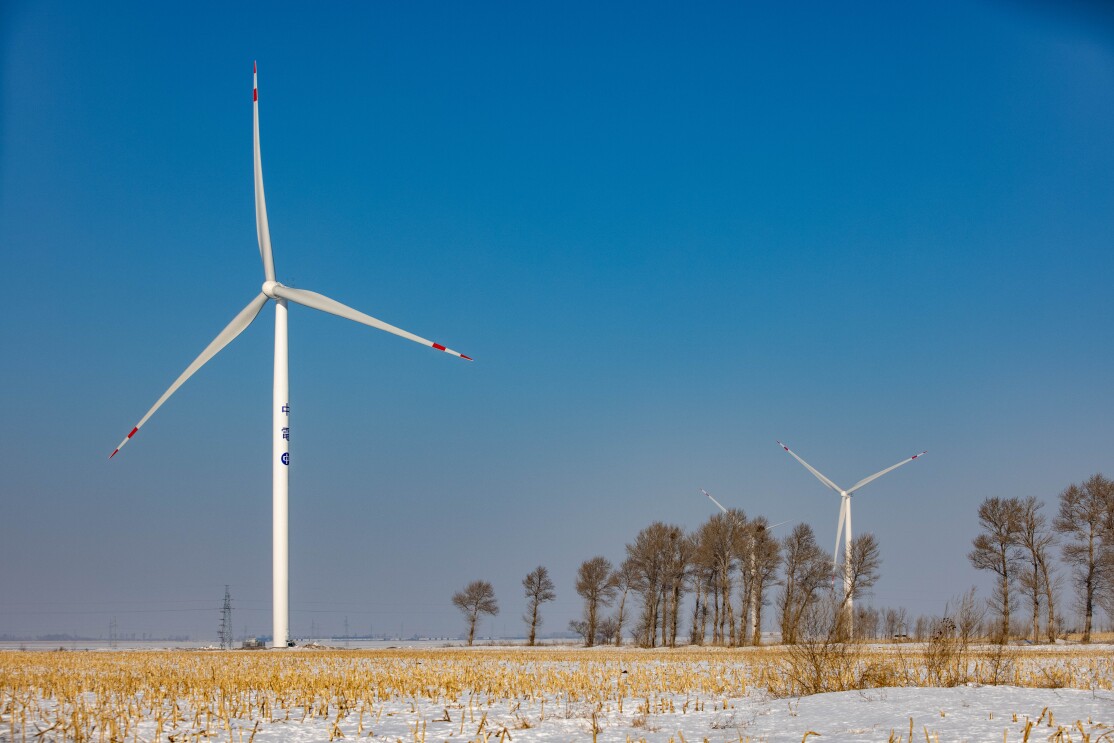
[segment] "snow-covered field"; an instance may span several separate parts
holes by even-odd
[[[183,741],[221,740],[261,742],[354,739],[417,741],[628,741],[860,741],[913,741],[1114,741],[1114,693],[1108,672],[1113,647],[1040,653],[1040,663],[1082,669],[1073,677],[1090,688],[1028,688],[971,683],[950,688],[888,687],[780,698],[753,682],[781,662],[779,651],[526,650],[522,648],[330,652],[0,653],[0,741],[73,740],[78,726],[58,722],[84,716],[89,740]]]
[[[760,693],[724,698],[725,708],[683,709],[684,697],[672,697],[671,711],[643,714],[634,709],[593,714],[594,705],[582,703],[565,704],[559,700],[509,702],[470,712],[466,706],[398,702],[382,705],[382,714],[366,715],[362,729],[356,716],[340,722],[336,729],[347,738],[414,741],[493,740],[500,741],[677,741],[800,741],[806,737],[823,741],[887,741],[891,739],[909,741],[910,725],[914,740],[939,741],[1018,741],[1028,741],[1114,741],[1114,694],[1107,692],[967,686],[954,688],[887,688],[823,694],[777,700]],[[334,733],[334,720],[311,719],[304,722],[275,722],[260,726],[253,740],[257,743],[284,741],[325,741]],[[233,726],[232,740],[251,739],[252,724],[241,722]],[[139,740],[152,740],[154,722],[148,722],[139,728]],[[215,732],[216,740],[229,739],[224,730]]]

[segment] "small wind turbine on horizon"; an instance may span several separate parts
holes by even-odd
[[[833,571],[839,573],[839,553],[841,536],[844,541],[844,563],[843,567],[844,589],[844,599],[849,616],[849,622],[853,622],[853,598],[849,595],[851,591],[851,547],[852,543],[851,524],[851,496],[858,490],[882,476],[926,454],[925,450],[857,482],[850,488],[844,490],[806,462],[781,441],[776,441],[781,447],[814,475],[823,484],[840,494],[841,502],[835,547],[833,554]]]
[[[276,303],[273,392],[273,647],[288,646],[288,522],[290,413],[289,396],[287,325],[287,303],[291,302],[370,326],[466,360],[470,357],[379,320],[317,293],[285,286],[277,281],[272,255],[263,184],[260,149],[257,68],[253,62],[253,106],[254,184],[257,236],[264,274],[261,292],[229,323],[158,399],[109,456],[114,457],[179,387],[250,325],[268,301]]]

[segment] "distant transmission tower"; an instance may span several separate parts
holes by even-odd
[[[231,599],[229,585],[226,584],[219,631],[219,640],[221,649],[232,649],[233,645],[233,637],[232,612]]]

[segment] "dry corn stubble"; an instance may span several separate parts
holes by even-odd
[[[147,652],[0,652],[0,726],[14,740],[23,735],[80,741],[136,738],[143,723],[145,739],[195,738],[252,739],[261,726],[277,721],[326,720],[334,737],[359,735],[381,719],[384,702],[408,702],[409,722],[415,738],[455,710],[463,732],[488,718],[488,710],[503,711],[514,726],[536,725],[518,712],[522,701],[560,703],[564,717],[592,720],[597,714],[622,714],[625,700],[630,718],[648,721],[656,715],[726,707],[726,699],[760,687],[775,696],[793,696],[806,692],[789,668],[793,655],[784,648],[744,649],[695,648],[653,651],[600,649],[320,651],[252,652],[151,651]],[[1013,654],[1004,662],[1000,649],[973,649],[957,660],[948,677],[956,683],[1003,683],[1025,687],[1112,688],[1114,660],[1097,651],[1030,650]],[[845,654],[827,670],[821,661],[814,670],[829,689],[926,685],[935,675],[922,659],[885,647],[861,646],[849,667]],[[438,712],[422,719],[416,703],[436,705]]]

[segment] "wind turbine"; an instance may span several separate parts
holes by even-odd
[[[257,237],[263,266],[264,278],[261,291],[216,337],[171,385],[131,430],[109,457],[114,457],[179,387],[249,326],[269,301],[275,303],[275,336],[273,390],[273,647],[286,647],[288,643],[288,520],[290,414],[288,373],[287,304],[291,302],[328,313],[379,329],[466,360],[472,360],[468,356],[374,318],[320,294],[305,290],[287,287],[277,281],[273,260],[264,193],[260,149],[257,68],[253,63],[253,106],[254,184]]]
[[[780,441],[776,442],[814,475],[820,482],[840,494],[841,503],[835,547],[833,554],[833,571],[839,572],[839,552],[841,535],[844,540],[844,596],[850,621],[853,621],[853,600],[851,596],[851,556],[850,552],[852,543],[851,526],[851,497],[853,493],[882,476],[928,453],[923,451],[866,478],[845,490],[841,488],[806,462]]]

